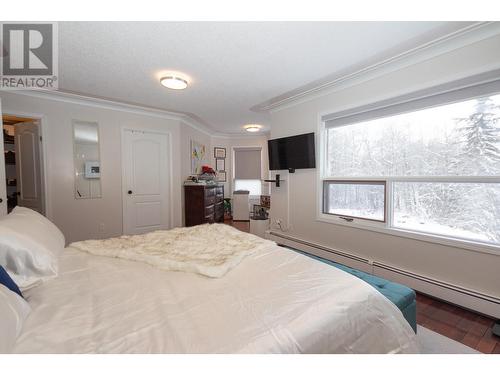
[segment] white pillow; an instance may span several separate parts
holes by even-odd
[[[48,278],[56,276],[58,270],[57,257],[64,249],[65,239],[57,227],[39,213],[23,207],[16,207],[12,213],[0,219],[0,262],[12,278],[21,289],[25,290]]]
[[[20,333],[24,322],[31,310],[29,304],[24,299],[1,284],[0,285],[0,335],[0,353],[4,354],[11,352]]]
[[[10,219],[18,220],[22,221],[23,226],[21,231],[29,233],[29,235],[36,237],[38,242],[39,242],[45,246],[56,255],[59,255],[65,249],[65,237],[58,227],[49,220],[46,217],[35,211],[25,207],[16,206],[10,214]]]

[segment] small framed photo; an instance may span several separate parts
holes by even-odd
[[[226,148],[214,147],[214,157],[217,159],[225,159],[226,157]]]
[[[260,198],[260,205],[268,209],[270,208],[270,196],[268,195],[261,195]]]
[[[225,159],[216,159],[216,171],[225,171]]]
[[[261,205],[253,205],[253,217],[256,218],[260,218],[264,219],[268,217],[268,212],[266,208]]]
[[[226,182],[226,172],[224,171],[217,171],[216,178],[217,182]]]

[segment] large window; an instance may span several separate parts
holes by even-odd
[[[500,94],[484,95],[446,105],[441,97],[441,105],[419,109],[417,99],[413,110],[409,110],[406,102],[404,113],[398,112],[398,107],[370,110],[361,116],[357,113],[350,118],[362,120],[351,122],[349,117],[324,119],[323,192],[322,214],[340,220],[369,224],[390,229],[500,245]]]

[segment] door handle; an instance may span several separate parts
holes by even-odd
[[[128,193],[130,195],[133,193],[132,190],[128,190],[127,194]]]
[[[0,203],[4,202],[3,201],[3,200],[4,199],[0,198]]]

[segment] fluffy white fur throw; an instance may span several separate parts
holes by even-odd
[[[156,231],[140,235],[124,236],[101,240],[90,240],[71,243],[71,247],[96,255],[112,257],[144,262],[158,268],[166,270],[192,272],[215,278],[221,277],[241,262],[244,257],[269,246],[274,246],[273,242],[240,231],[228,225],[222,224],[206,224],[193,227]]]

